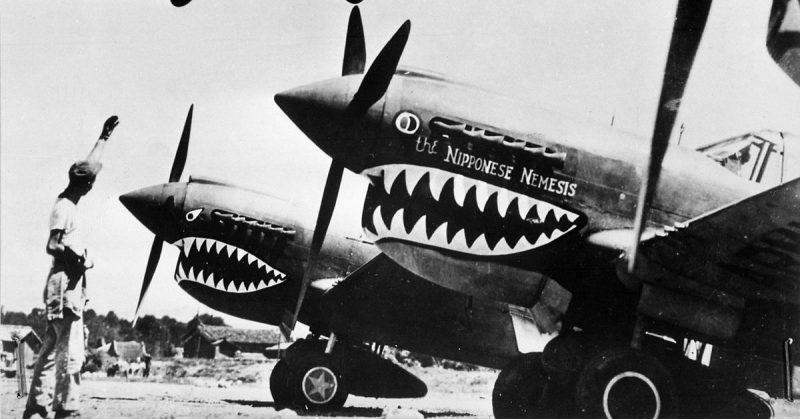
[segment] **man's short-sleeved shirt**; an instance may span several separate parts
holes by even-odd
[[[62,242],[65,246],[69,247],[78,254],[82,254],[84,250],[80,238],[78,231],[79,221],[78,213],[76,204],[66,198],[58,198],[55,203],[50,218],[50,231],[55,230],[63,230]]]
[[[54,259],[53,267],[49,275],[44,292],[44,300],[46,307],[47,319],[51,320],[63,317],[66,310],[79,317],[82,315],[86,300],[84,283],[76,284],[72,282],[78,278],[71,277],[64,269],[65,265]],[[66,198],[58,198],[53,207],[50,218],[50,230],[58,230],[63,231],[61,239],[62,244],[70,248],[77,254],[84,254],[84,249],[78,233],[79,219],[76,204]]]

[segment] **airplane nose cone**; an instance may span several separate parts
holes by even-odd
[[[305,85],[297,88],[291,89],[278,93],[274,96],[274,100],[284,113],[294,121],[296,119],[303,120],[306,114],[316,107],[323,108],[322,104],[318,103],[318,99],[312,90],[308,89]]]
[[[124,206],[143,224],[152,232],[158,236],[167,237],[172,236],[175,232],[175,227],[178,223],[185,195],[185,184],[171,183],[143,188],[122,195],[118,198]]]
[[[358,171],[359,162],[363,160],[366,154],[364,143],[377,132],[376,128],[382,115],[382,101],[377,102],[366,114],[354,118],[347,113],[347,109],[360,81],[359,76],[348,76],[299,87],[275,94],[274,101],[300,130],[322,150],[331,157],[340,161],[351,170]]]
[[[333,80],[299,87],[276,94],[274,98],[275,102],[300,130],[326,152],[330,154],[332,143],[341,132],[343,128],[343,120],[346,108],[349,102],[349,90],[347,84],[337,83]]]

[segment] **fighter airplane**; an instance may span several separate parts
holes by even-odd
[[[362,217],[363,231],[389,258],[423,279],[468,296],[526,307],[533,319],[543,313],[562,322],[560,334],[540,353],[523,353],[505,366],[496,383],[492,401],[496,417],[572,415],[666,417],[690,411],[681,401],[689,387],[710,393],[751,387],[786,397],[799,394],[800,371],[791,342],[800,337],[800,286],[800,180],[795,179],[770,188],[737,175],[703,152],[667,145],[710,6],[710,1],[679,1],[650,150],[642,146],[645,140],[607,127],[587,124],[426,71],[397,69],[410,29],[410,21],[401,26],[365,73],[362,66],[339,77],[277,93],[274,101],[307,136],[333,159],[320,207],[316,232],[324,232],[335,204],[343,167],[362,175],[370,182]],[[777,27],[797,1],[776,0],[771,28]],[[793,49],[784,45],[772,54],[791,60]],[[309,267],[317,263],[314,256],[322,241],[311,244]]]
[[[270,389],[276,404],[327,410],[343,406],[348,394],[375,397],[423,397],[427,391],[425,384],[405,370],[380,356],[383,346],[390,345],[430,355],[499,369],[521,352],[541,346],[559,325],[545,322],[548,317],[542,314],[536,322],[523,308],[491,300],[476,298],[432,284],[400,267],[362,237],[357,228],[351,235],[328,234],[298,319],[309,327],[311,336],[293,343],[285,352],[270,376]],[[160,256],[162,241],[180,249],[173,279],[194,299],[216,310],[245,319],[278,326],[286,312],[294,309],[311,244],[313,220],[305,220],[303,212],[285,200],[209,178],[192,177],[186,182],[179,182],[187,153],[193,106],[187,118],[169,182],[136,190],[119,197],[124,206],[156,236],[146,271],[139,306],[146,293]]]

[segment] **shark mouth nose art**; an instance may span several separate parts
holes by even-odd
[[[286,275],[270,266],[252,254],[242,249],[214,239],[194,237],[187,237],[172,243],[181,250],[175,273],[176,282],[189,281],[199,283],[222,292],[235,293],[245,293],[254,292],[283,283],[286,279]]]
[[[360,174],[370,177],[370,184],[362,218],[362,225],[366,234],[375,242],[394,239],[478,256],[503,256],[526,252],[549,244],[585,223],[585,216],[551,203],[465,176],[434,168],[404,164],[388,164],[367,169]]]

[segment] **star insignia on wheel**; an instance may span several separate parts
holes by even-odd
[[[309,392],[309,395],[319,395],[322,399],[326,399],[329,395],[330,391],[336,386],[333,382],[327,380],[327,375],[325,371],[320,371],[317,377],[312,376],[314,375],[309,376],[309,381],[312,387]]]

